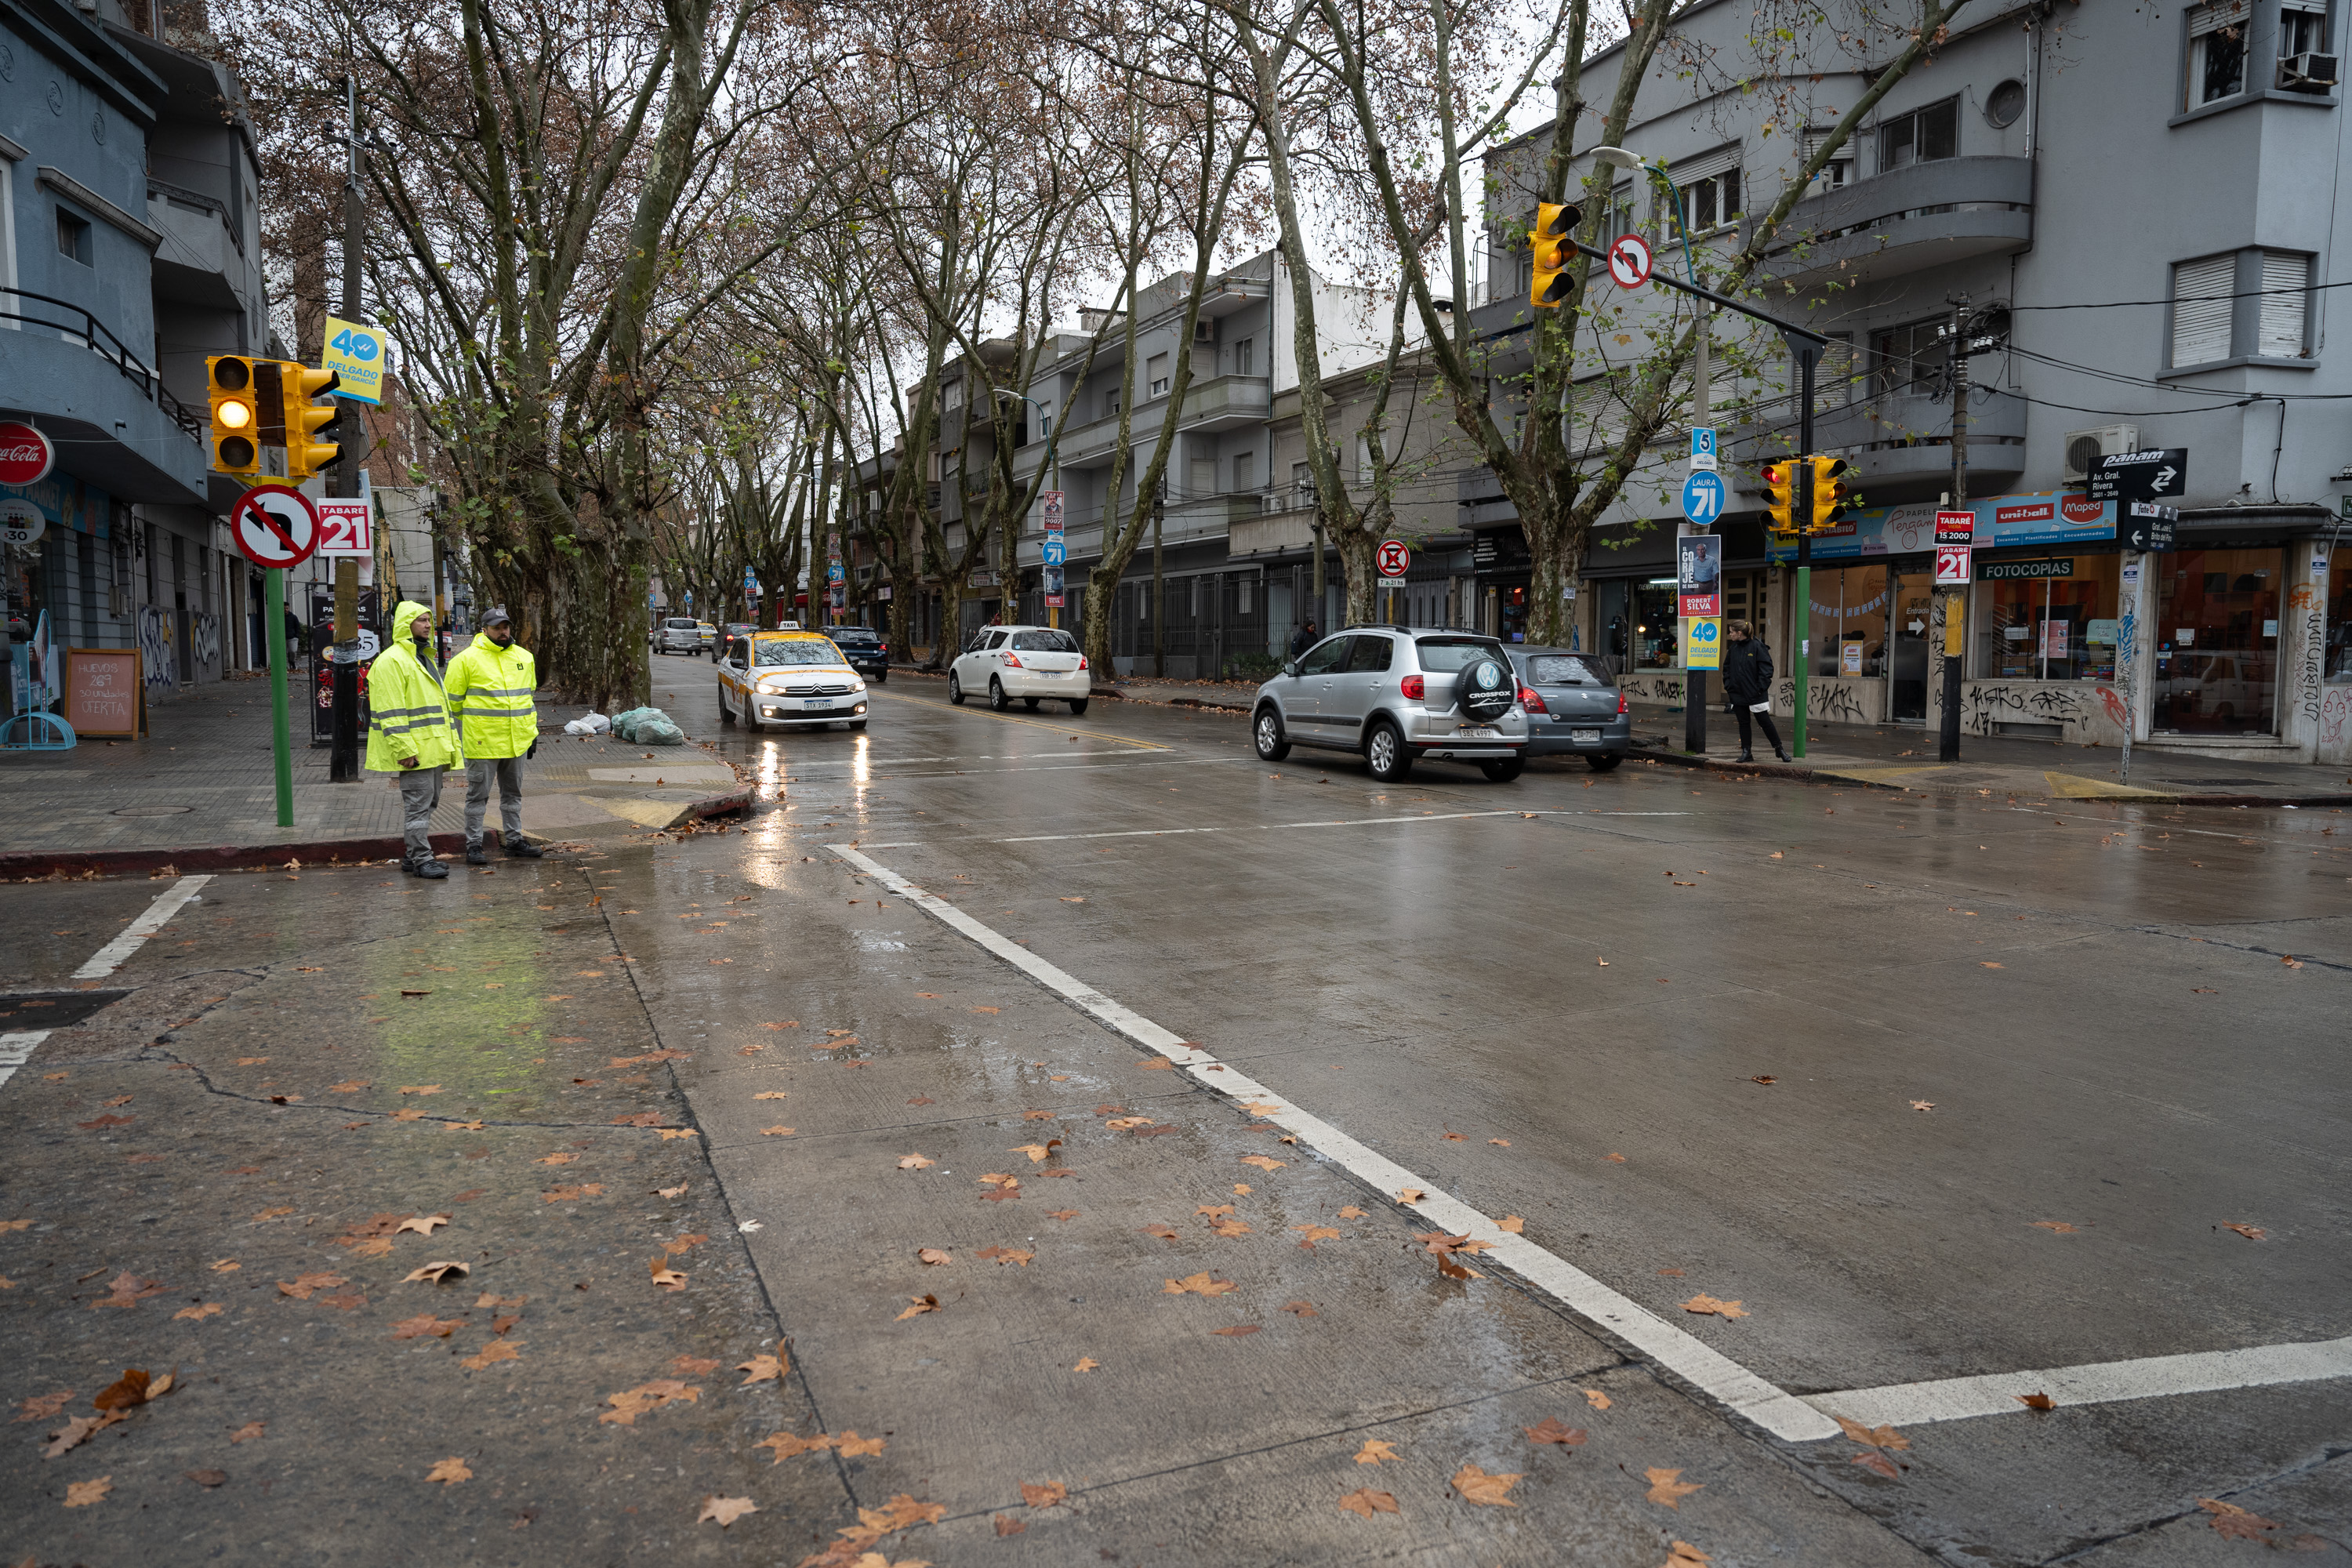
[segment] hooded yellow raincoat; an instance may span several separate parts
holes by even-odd
[[[369,692],[371,718],[365,765],[370,771],[402,772],[404,760],[414,757],[418,768],[448,767],[462,761],[439,671],[417,657],[411,636],[412,624],[427,607],[404,600],[394,610],[391,640],[370,664]]]
[[[502,649],[484,632],[449,662],[446,685],[446,698],[459,718],[462,751],[467,760],[505,759],[525,755],[538,737],[538,726],[533,699],[536,684],[533,655],[514,643]]]

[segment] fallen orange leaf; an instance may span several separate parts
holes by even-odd
[[[1163,1294],[1182,1294],[1191,1293],[1212,1297],[1222,1296],[1239,1288],[1233,1280],[1217,1278],[1207,1272],[1201,1272],[1180,1280],[1171,1279],[1165,1280]]]
[[[1556,1416],[1547,1416],[1535,1426],[1522,1428],[1532,1443],[1568,1446],[1580,1446],[1587,1440],[1588,1434],[1585,1429],[1570,1427]]]
[[[438,1482],[450,1487],[472,1479],[473,1473],[462,1458],[454,1457],[438,1461],[425,1479],[429,1482]]]
[[[84,1481],[69,1482],[64,1506],[68,1508],[77,1508],[93,1505],[103,1500],[111,1489],[111,1479],[108,1476]]]
[[[1354,1511],[1369,1521],[1376,1512],[1398,1513],[1402,1511],[1391,1494],[1366,1488],[1342,1497],[1338,1504],[1343,1510]]]
[[[911,1306],[898,1315],[894,1321],[904,1321],[924,1313],[940,1310],[941,1307],[935,1294],[927,1294],[910,1297]]]
[[[1842,1416],[1834,1417],[1846,1436],[1854,1442],[1876,1447],[1900,1451],[1910,1448],[1910,1442],[1889,1424],[1874,1428]]]
[[[1684,1483],[1679,1481],[1680,1469],[1651,1468],[1643,1472],[1651,1486],[1644,1499],[1678,1510],[1680,1499],[1703,1489],[1704,1483]]]
[[[638,1415],[662,1408],[670,1403],[698,1403],[700,1391],[698,1387],[687,1385],[682,1380],[668,1379],[650,1382],[608,1396],[605,1403],[614,1407],[598,1415],[598,1423],[633,1426]]]
[[[1488,1474],[1476,1465],[1466,1464],[1450,1479],[1453,1489],[1466,1500],[1490,1506],[1518,1506],[1505,1495],[1524,1473]]]
[[[1021,1483],[1020,1487],[1025,1504],[1033,1508],[1046,1508],[1063,1502],[1068,1495],[1066,1486],[1057,1482]]]
[[[751,1498],[723,1498],[713,1495],[703,1499],[701,1510],[695,1522],[717,1521],[723,1529],[743,1515],[760,1510]]]
[[[487,1345],[476,1355],[463,1359],[460,1364],[470,1370],[484,1370],[492,1364],[520,1359],[520,1345],[517,1342],[500,1339]]]
[[[1612,1401],[1604,1392],[1593,1389],[1581,1390],[1591,1407],[1598,1411],[1605,1411],[1612,1407]]]
[[[1396,1454],[1391,1442],[1385,1440],[1367,1439],[1362,1447],[1354,1457],[1355,1462],[1360,1465],[1368,1464],[1376,1466],[1384,1461],[1402,1462],[1401,1456]]]
[[[1098,1369],[1101,1363],[1089,1357],[1082,1357],[1079,1363],[1076,1363],[1071,1369],[1075,1372],[1087,1372]]]
[[[1723,1301],[1703,1292],[1680,1304],[1685,1311],[1697,1315],[1714,1314],[1728,1319],[1737,1319],[1750,1315],[1743,1310],[1739,1300]]]

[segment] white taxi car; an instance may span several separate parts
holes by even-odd
[[[1066,702],[1072,715],[1084,715],[1089,703],[1090,679],[1087,662],[1069,632],[1046,626],[997,626],[982,628],[965,652],[950,665],[949,701],[960,705],[973,692],[983,692],[992,710],[1004,711],[1016,698],[1034,712],[1043,699]]]
[[[844,722],[854,731],[866,729],[868,700],[866,683],[830,638],[815,633],[782,631],[738,637],[719,661],[718,681],[722,724],[740,720],[754,732],[770,725],[794,726]]]

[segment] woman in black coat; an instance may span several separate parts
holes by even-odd
[[[1740,737],[1739,762],[1753,762],[1751,721],[1759,722],[1779,761],[1789,761],[1770,712],[1770,690],[1775,670],[1768,647],[1754,637],[1750,624],[1743,620],[1734,620],[1727,626],[1728,647],[1724,658],[1722,675],[1724,691],[1736,715]]]

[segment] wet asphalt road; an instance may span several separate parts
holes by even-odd
[[[800,1560],[828,1538],[938,1563],[1662,1563],[1683,1541],[1717,1563],[2205,1563],[2291,1545],[2320,1563],[2352,1556],[2352,1381],[2277,1383],[2147,1396],[1901,1426],[1906,1448],[1775,1437],[1724,1410],[1699,1362],[1642,1355],[1515,1269],[1442,1278],[1430,1222],[1360,1177],[1384,1159],[1774,1386],[1800,1395],[2052,1370],[2352,1335],[2344,1185],[2352,861],[2344,816],[1932,797],[1546,763],[1507,786],[1440,764],[1383,792],[1342,757],[1256,761],[1240,718],[1098,701],[1087,718],[949,708],[939,682],[899,677],[877,691],[870,730],[751,737],[719,728],[707,662],[658,659],[656,700],[764,783],[763,810],[738,829],[395,889],[377,871],[220,879],[105,984],[129,994],[50,1041],[0,1094],[8,1215],[37,1221],[0,1239],[1,1307],[37,1354],[10,1402],[108,1382],[130,1354],[207,1364],[315,1422],[317,1448],[267,1489],[177,1479],[211,1459],[170,1397],[49,1462],[30,1423],[2,1485],[37,1561],[478,1561]],[[400,1269],[330,1314],[268,1290],[204,1321],[89,1305],[121,1267],[179,1288],[255,1234],[283,1280],[376,1212],[451,1212],[463,1178],[469,1254],[406,1233],[366,1268],[480,1253],[547,1294],[627,1291],[610,1318],[556,1324],[513,1365],[457,1372],[488,1324],[427,1341],[437,1381],[417,1383]],[[0,908],[9,990],[54,990],[162,884],[14,889]],[[732,1364],[782,1340],[792,1373],[741,1392],[733,1373],[624,1431],[593,1414],[682,1354]],[[1178,1071],[982,944],[1015,945],[1222,1064]],[[325,1321],[311,1354],[257,1369],[256,1324],[296,1311]],[[761,1436],[853,1431],[885,1442],[770,1461]],[[649,1251],[699,1234],[682,1291],[640,1283]],[[238,1186],[279,1180],[270,1156],[310,1173],[250,1221]],[[69,1513],[64,1489],[103,1465],[120,1490]],[[415,1078],[463,1102],[404,1126]],[[757,1500],[733,1526],[691,1522],[709,1495]],[[396,1546],[352,1529],[395,1508],[411,1533]],[[121,1092],[150,1124],[83,1129]],[[1215,1091],[1221,1069],[1263,1085],[1255,1112]],[[425,1468],[464,1453],[478,1479],[427,1486]],[[948,901],[963,930],[896,889],[885,873]],[[494,1422],[469,1386],[515,1374]],[[1528,1440],[1546,1417],[1587,1434],[1574,1445]],[[1520,1478],[1492,1505],[1467,1467]],[[612,1174],[583,1202],[541,1192]]]

